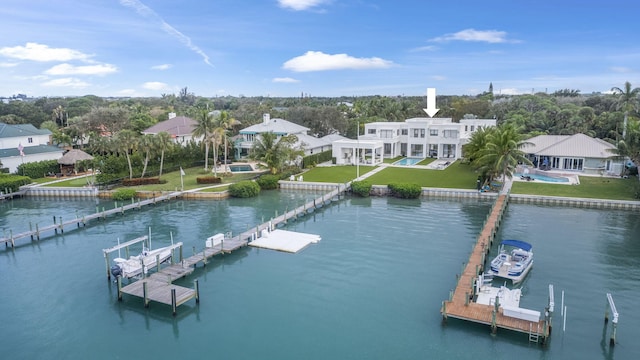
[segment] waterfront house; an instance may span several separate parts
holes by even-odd
[[[540,135],[527,140],[528,143],[523,149],[536,168],[544,170],[557,170],[575,172],[590,175],[601,175],[618,176],[623,172],[624,160],[616,155],[613,151],[616,147],[608,142],[579,133],[572,135]]]
[[[294,146],[303,148],[305,155],[316,154],[325,151],[331,150],[331,137],[318,138],[308,134],[309,128],[294,123],[280,118],[271,118],[269,114],[264,114],[262,122],[245,128],[240,130],[235,142],[236,156],[238,158],[247,157],[249,154],[254,142],[259,135],[263,133],[272,132],[277,135],[278,138],[289,135],[294,135],[299,139]]]
[[[200,141],[202,138],[194,139],[193,132],[198,125],[197,121],[185,116],[178,116],[174,113],[169,113],[169,119],[158,123],[143,131],[142,134],[155,135],[161,132],[165,132],[169,134],[175,143],[183,146],[192,140]]]
[[[365,134],[359,135],[359,139],[355,140],[334,142],[333,147],[333,155],[336,159],[336,164],[355,164],[356,149],[360,149],[361,160],[368,164],[380,164],[383,158],[407,157],[422,158],[431,157],[436,158],[457,159],[462,157],[462,145],[466,144],[474,132],[483,127],[491,127],[496,126],[496,119],[463,119],[458,122],[453,122],[451,118],[411,118],[401,122],[375,122],[365,124]]]
[[[64,149],[51,145],[51,131],[44,129],[38,129],[30,124],[23,124],[13,125],[0,123],[0,161],[5,169],[11,173],[15,173],[20,164],[47,160],[57,160],[63,155]]]

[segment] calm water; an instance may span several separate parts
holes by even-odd
[[[151,226],[153,247],[169,245],[171,232],[175,240],[184,242],[187,256],[194,245],[200,251],[206,237],[218,232],[242,231],[316,195],[297,192],[268,192],[257,199],[218,201],[173,201],[149,207],[37,242],[21,241],[16,249],[0,249],[0,346],[3,358],[30,359],[139,359],[159,358],[282,359],[551,359],[635,359],[640,352],[640,314],[632,304],[637,300],[640,283],[640,254],[638,214],[631,212],[509,205],[499,237],[523,239],[534,243],[536,265],[523,285],[522,307],[542,310],[546,303],[548,283],[555,285],[557,309],[553,334],[546,350],[527,342],[526,335],[503,332],[492,338],[488,327],[452,320],[442,327],[439,306],[451,290],[491,204],[472,201],[423,201],[380,198],[343,200],[291,224],[286,229],[322,235],[322,240],[295,255],[249,247],[219,258],[177,283],[190,287],[199,278],[202,299],[198,307],[193,300],[179,308],[175,319],[168,306],[153,303],[145,310],[140,299],[129,297],[118,303],[114,284],[107,282],[102,249],[145,234]],[[96,206],[113,206],[108,202],[40,199],[0,202],[0,229],[28,230],[29,220],[42,226],[51,223],[54,215],[93,212]],[[602,341],[606,292],[612,292],[620,315],[618,343],[612,352]],[[560,291],[564,290],[568,312],[566,332],[561,331]]]

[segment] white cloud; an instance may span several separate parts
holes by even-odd
[[[139,95],[137,91],[133,89],[123,89],[117,92],[117,93],[122,96],[131,96],[131,97]]]
[[[412,52],[419,52],[430,51],[434,51],[438,49],[436,48],[438,47],[430,45],[432,46],[424,46],[415,48],[410,50]]]
[[[157,91],[164,90],[168,90],[169,86],[165,83],[161,82],[147,82],[142,85],[144,89]]]
[[[433,38],[429,41],[439,42],[458,41],[472,41],[477,42],[500,43],[508,42],[509,40],[506,39],[507,33],[503,31],[491,30],[484,30],[467,29],[454,33],[446,34],[440,37]]]
[[[171,64],[159,64],[161,65],[156,65],[151,67],[152,70],[167,70],[173,67],[173,65]]]
[[[503,89],[499,89],[498,92],[501,95],[520,95],[525,93],[515,88],[505,88]],[[495,90],[494,93],[495,95]]]
[[[630,73],[634,71],[630,68],[624,67],[614,66],[616,67],[611,67],[610,70],[617,73]]]
[[[90,84],[75,78],[59,78],[42,83],[42,86],[53,87],[63,87],[82,88],[87,88]]]
[[[137,0],[120,0],[121,5],[132,8],[139,14],[145,17],[156,21],[161,29],[173,37],[177,38],[181,43],[194,52],[202,57],[204,61],[207,65],[213,66],[210,62],[210,60],[207,54],[197,46],[193,44],[190,38],[179,31],[168,23],[152,9]]]
[[[431,76],[431,79],[438,81],[443,81],[447,79],[445,76],[437,75],[433,75],[435,76]]]
[[[0,48],[0,55],[10,58],[43,62],[56,61],[67,61],[76,60],[89,61],[92,55],[85,54],[79,51],[67,48],[51,48],[46,45],[35,43],[26,43],[25,46],[6,47]]]
[[[67,63],[63,63],[52,67],[44,72],[45,74],[50,75],[57,75],[55,76],[64,75],[104,75],[116,72],[118,71],[117,67],[113,65],[109,64],[102,64],[82,66],[75,66]]]
[[[17,66],[20,63],[0,63],[0,68],[8,68]]]
[[[284,8],[287,8],[298,11],[305,10],[315,7],[328,2],[327,0],[278,0],[279,5]]]
[[[375,57],[373,58],[357,58],[344,54],[338,54],[332,55],[314,51],[307,51],[304,55],[293,58],[287,61],[283,64],[283,68],[289,70],[297,72],[305,72],[330,70],[351,69],[362,69],[385,68],[391,67],[394,64],[390,61]]]
[[[277,83],[298,83],[299,81],[299,80],[288,77],[283,77],[285,78],[274,78],[272,81],[272,82]]]

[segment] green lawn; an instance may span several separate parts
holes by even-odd
[[[511,191],[512,194],[525,194],[549,196],[575,197],[620,200],[638,200],[634,198],[634,189],[638,184],[638,180],[634,178],[625,179],[617,178],[612,178],[581,176],[579,185],[546,184],[531,182],[522,182],[514,181]]]
[[[304,181],[313,182],[320,182],[343,183],[353,180],[357,177],[357,166],[352,166],[349,165],[345,166],[317,167],[310,169],[302,174]],[[359,166],[360,176],[374,169],[374,166]]]
[[[365,180],[375,185],[386,185],[390,183],[414,183],[422,187],[450,188],[469,189],[475,189],[476,185],[477,175],[473,169],[468,165],[455,162],[444,170],[417,169],[413,168],[393,167],[388,167]]]

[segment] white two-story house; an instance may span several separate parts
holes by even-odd
[[[371,155],[365,157],[364,162],[375,164],[381,163],[383,158],[407,157],[418,158],[423,158],[427,157],[457,159],[462,157],[462,146],[468,142],[471,134],[480,128],[496,126],[496,119],[463,119],[458,122],[453,122],[451,118],[413,118],[400,122],[377,122],[365,124],[365,135],[360,135],[358,140],[343,141],[339,143],[334,143],[333,155],[336,159],[336,164],[354,164],[354,159],[351,154],[359,153],[361,158],[363,153]],[[360,148],[360,152],[353,149]]]
[[[20,164],[47,160],[57,160],[61,158],[65,149],[50,145],[51,131],[44,129],[38,129],[30,124],[23,124],[13,125],[0,123],[0,160],[3,168],[7,168],[10,173],[15,173]]]
[[[279,137],[293,134],[299,139],[294,146],[302,148],[306,155],[316,154],[325,151],[331,150],[331,141],[336,138],[331,135],[319,138],[306,134],[311,129],[280,118],[271,118],[269,114],[263,114],[263,122],[250,126],[239,131],[239,135],[235,142],[236,158],[242,158],[248,156],[255,140],[262,133],[272,132]]]

